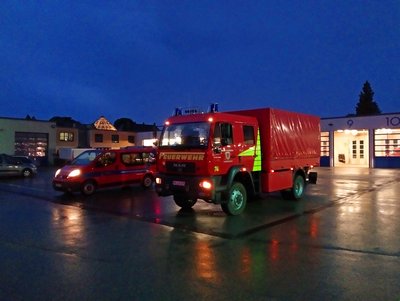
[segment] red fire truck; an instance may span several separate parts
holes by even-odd
[[[159,196],[173,195],[176,204],[183,208],[191,208],[199,199],[216,204],[220,204],[223,211],[229,215],[239,215],[244,211],[248,198],[262,192],[280,191],[284,199],[299,199],[303,196],[306,183],[316,183],[318,173],[309,171],[320,163],[320,117],[277,109],[267,108],[230,112],[218,112],[215,104],[208,113],[198,113],[194,110],[190,110],[190,114],[182,114],[182,110],[176,110],[176,114],[167,120],[160,138],[157,163],[156,190]]]

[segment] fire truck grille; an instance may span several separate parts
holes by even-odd
[[[167,162],[166,164],[166,168],[168,172],[190,173],[194,173],[195,171],[195,163],[191,162]]]

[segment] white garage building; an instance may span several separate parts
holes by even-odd
[[[321,166],[333,166],[337,167],[342,166],[367,167],[374,168],[400,168],[400,113],[393,113],[370,116],[364,116],[360,117],[352,116],[333,118],[321,118]]]

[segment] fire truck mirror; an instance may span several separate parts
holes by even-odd
[[[219,154],[222,152],[221,147],[221,145],[214,145],[214,148],[213,149],[214,153]]]

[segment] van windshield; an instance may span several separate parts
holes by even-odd
[[[76,165],[81,166],[86,165],[93,161],[102,151],[100,150],[87,150],[79,155],[74,159],[71,161],[70,165]]]
[[[160,141],[160,147],[167,147],[165,146],[180,148],[206,148],[208,144],[210,128],[210,123],[206,122],[199,122],[195,123],[174,124],[165,126]]]

